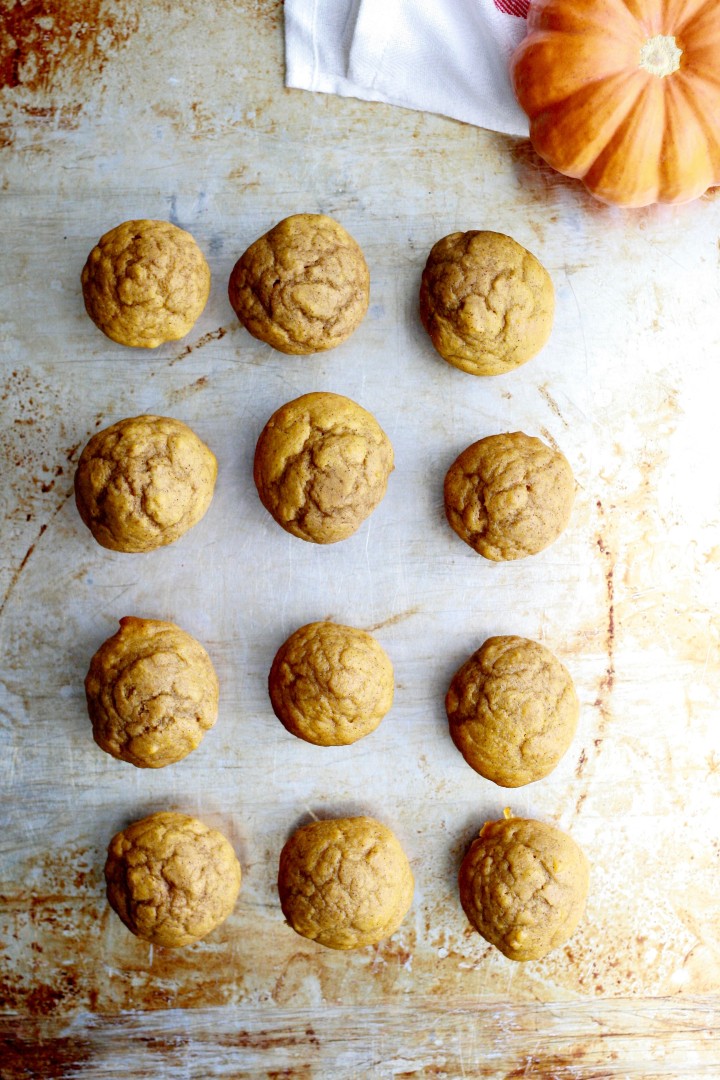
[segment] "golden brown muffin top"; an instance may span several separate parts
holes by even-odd
[[[492,561],[512,560],[536,554],[556,540],[568,524],[575,493],[575,482],[569,463],[562,453],[549,447],[539,439],[517,432],[488,436],[469,446],[460,454],[447,473],[444,486],[445,509],[449,523],[456,533],[478,553]]]
[[[579,706],[572,679],[566,669],[549,649],[530,639],[514,636],[491,637],[462,665],[453,678],[446,696],[446,709],[453,741],[471,767],[486,778],[504,787],[518,787],[542,778],[553,770],[570,745],[577,725]]]
[[[154,348],[167,341],[174,341],[188,333],[204,309],[209,295],[211,277],[208,265],[194,238],[187,232],[167,221],[139,219],[124,222],[104,234],[89,254],[81,275],[82,291],[88,315],[110,339],[126,346]]]
[[[549,274],[535,256],[510,237],[496,232],[475,230],[450,234],[433,245],[422,275],[420,294],[420,314],[422,322],[438,352],[450,364],[474,375],[494,375],[513,370],[537,354],[549,338],[553,323],[555,303],[553,285]]]
[[[218,681],[210,658],[201,644],[173,623],[125,616],[116,634],[103,643],[93,657],[85,681],[86,698],[96,744],[114,757],[142,768],[159,768],[179,761],[197,747],[205,734],[216,722],[218,707]]]
[[[321,214],[296,214],[282,220],[247,249],[233,268],[228,288],[230,302],[241,322],[252,335],[287,354],[309,354],[334,348],[350,336],[365,316],[369,301],[369,272],[360,246],[336,220]]]
[[[217,472],[217,462],[212,452],[186,424],[171,418],[146,415],[122,420],[95,434],[82,451],[75,476],[75,497],[80,516],[99,544],[112,550],[127,552],[149,551],[176,541],[205,515],[212,499]]]
[[[283,912],[287,921],[296,932],[330,948],[351,949],[375,943],[391,935],[400,925],[412,901],[414,885],[411,869],[399,842],[390,829],[370,817],[356,817],[313,822],[298,829],[285,844],[280,858],[278,888]]]
[[[389,440],[373,416],[350,399],[333,393],[318,392],[304,395],[280,407],[268,421],[258,440],[254,462],[254,479],[262,503],[278,523],[289,532],[307,541],[318,543],[334,543],[352,535],[384,497],[389,475],[393,468],[393,451]]]
[[[394,684],[392,663],[384,650],[370,634],[362,630],[329,622],[315,622],[301,627],[290,636],[276,654],[269,676],[269,692],[274,713],[291,733],[311,743],[325,746],[350,744],[367,735],[375,729],[392,705]]]
[[[177,947],[191,944],[207,935],[231,914],[240,889],[241,868],[230,843],[222,833],[189,816],[174,812],[158,812],[136,822],[114,836],[110,843],[105,870],[108,901],[128,929],[143,940],[167,947]]]
[[[589,884],[589,868],[584,854],[572,838],[557,828],[536,820],[510,817],[486,823],[463,860],[459,875],[460,900],[468,919],[481,935],[510,959],[520,961],[540,959],[570,938],[583,915]]]

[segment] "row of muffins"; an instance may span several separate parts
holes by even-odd
[[[219,684],[210,656],[198,641],[172,622],[127,616],[120,619],[120,629],[100,646],[91,660],[84,686],[95,742],[111,756],[140,768],[159,768],[179,762],[197,747],[218,716]],[[578,722],[579,706],[571,675],[548,648],[530,639],[509,635],[488,638],[454,674],[444,700],[451,737],[467,762],[477,773],[503,787],[519,787],[543,778],[554,769],[570,745]],[[358,628],[328,621],[309,623],[295,630],[276,652],[268,675],[268,693],[273,712],[291,734],[316,746],[349,746],[373,732],[391,708],[394,695],[394,670],[389,656],[372,634]]]
[[[372,414],[347,397],[326,391],[302,395],[278,408],[265,425],[256,444],[252,474],[262,503],[281,528],[302,539],[322,545],[350,538],[383,499],[394,464],[393,445]],[[203,518],[213,498],[218,462],[210,449],[187,425],[173,418],[144,415],[124,419],[96,433],[83,448],[75,475],[75,496],[79,514],[99,544],[114,551],[138,553],[173,543]],[[477,552],[492,561],[514,560],[538,553],[556,540],[568,524],[576,486],[569,463],[561,452],[519,431],[488,436],[468,446],[450,467],[443,482],[446,517],[457,535]]]
[[[422,276],[419,300],[419,316],[436,350],[449,363],[471,374],[485,376],[509,372],[534,357],[547,342],[552,328],[555,302],[551,276],[537,258],[510,236],[492,231],[473,230],[444,237],[431,248]],[[340,345],[358,328],[369,308],[370,273],[361,247],[339,222],[323,214],[295,214],[282,220],[248,247],[233,267],[228,284],[228,298],[239,320],[252,335],[283,353],[305,355],[328,350]],[[186,335],[202,313],[210,293],[211,275],[206,259],[191,234],[166,220],[135,219],[121,223],[103,235],[89,254],[80,277],[86,311],[98,327],[113,341],[127,346],[153,348]]]
[[[308,394],[279,408],[262,431],[255,453],[254,478],[262,503],[285,530],[314,543],[333,543],[351,536],[384,496],[393,463],[392,445],[373,417],[350,399],[331,394]],[[422,277],[420,317],[440,355],[459,368],[482,376],[510,370],[535,354],[549,336],[554,304],[550,277],[530,253],[502,234],[473,232],[448,236],[433,247]],[[218,467],[213,454],[188,427],[170,418],[147,416],[123,420],[93,437],[82,453],[76,475],[76,500],[81,516],[101,545],[119,551],[146,551],[174,541],[203,517],[212,497]],[[321,215],[294,215],[252,244],[233,269],[228,290],[232,306],[250,333],[286,353],[309,353],[336,346],[357,328],[367,309],[369,276],[361,250],[339,224]],[[577,721],[577,701],[567,672],[544,646],[519,638],[491,638],[457,673],[445,699],[451,734],[471,766],[498,783],[513,787],[548,774],[569,744]],[[379,941],[399,925],[412,899],[412,874],[396,837],[372,818],[316,822],[295,832],[281,855],[278,885],[285,919],[300,933],[337,949]],[[521,960],[539,957],[568,937],[583,912],[588,866],[574,841],[549,825],[510,817],[486,824],[462,863],[459,899],[473,925],[506,955]],[[227,839],[185,815],[162,813],[136,823],[112,840],[106,867],[109,900],[129,929],[148,940],[171,945],[199,939],[231,911],[240,887],[240,869]],[[212,706],[217,710],[217,683],[207,653],[172,624],[129,618],[95,656],[85,685],[96,738],[104,749],[140,764],[166,764],[157,734],[177,713],[179,759],[200,741],[206,720],[195,718],[186,660],[193,655]],[[488,559],[514,559],[537,553],[556,539],[568,521],[575,487],[569,464],[559,452],[519,432],[482,439],[461,454],[445,478],[447,519],[463,540]],[[87,312],[108,336],[124,344],[151,347],[187,334],[208,299],[210,272],[191,236],[165,222],[134,221],[106,234],[89,256],[81,279]],[[373,656],[339,711],[337,694],[303,698],[303,671],[316,688],[313,653],[334,685],[346,674],[326,662],[339,648],[336,635],[364,633],[332,624],[309,624],[284,643],[270,671],[270,693],[274,710],[293,734],[324,745],[353,741],[375,727],[392,697],[392,674]],[[166,639],[160,672],[146,646],[154,626]],[[136,658],[123,668],[122,641],[135,641]],[[517,672],[532,672],[531,693],[518,684]],[[472,708],[478,701],[493,702],[485,716]],[[184,652],[179,681],[172,662]],[[170,691],[157,688],[170,675]],[[515,738],[515,761],[506,753]]]
[[[284,919],[298,934],[330,949],[347,950],[377,944],[397,931],[413,903],[414,879],[408,858],[393,831],[372,817],[362,816],[313,821],[296,829],[282,848],[278,864],[277,887]],[[510,960],[523,961],[539,959],[571,937],[583,915],[588,886],[588,864],[578,845],[560,830],[537,820],[514,818],[507,810],[503,819],[487,822],[461,862],[458,878],[460,902],[471,925]],[[233,912],[240,890],[243,872],[231,843],[223,833],[190,816],[162,810],[132,824],[111,838],[105,868],[108,902],[131,933],[150,943],[172,948],[195,944],[218,926]]]

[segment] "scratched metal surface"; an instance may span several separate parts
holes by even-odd
[[[718,676],[718,484],[715,446],[720,204],[711,194],[685,208],[626,213],[603,207],[542,166],[527,145],[440,118],[282,89],[282,5],[266,0],[140,4],[140,0],[10,3],[0,35],[3,259],[0,264],[1,480],[0,973],[6,1075],[113,1076],[144,1030],[144,1052],[179,1075],[315,1075],[650,1076],[692,1059],[698,1078],[718,1066],[717,1011],[720,962]],[[327,549],[304,544],[277,529],[259,505],[250,476],[253,445],[268,415],[285,400],[317,388],[348,394],[373,412],[394,442],[397,463],[385,501],[354,538]],[[208,645],[222,683],[220,720],[195,753],[174,767],[147,773],[104,756],[90,738],[81,684],[91,655],[126,613],[173,619]],[[550,343],[539,357],[510,376],[476,381],[439,361],[415,314],[419,276],[431,243],[449,231],[480,227],[506,231],[539,255],[556,282],[557,316]],[[508,794],[472,773],[447,735],[442,699],[451,673],[486,635],[515,632],[542,640],[565,661],[576,681],[583,712],[575,743],[551,778]],[[205,520],[178,544],[145,557],[100,550],[79,521],[70,492],[79,450],[98,427],[142,411],[177,416],[209,442],[221,463],[215,499]],[[236,323],[225,294],[230,268],[247,244],[282,216],[320,210],[341,219],[365,250],[373,280],[369,315],[349,343],[321,357],[287,358],[254,341]],[[585,920],[569,945],[538,964],[513,965],[469,932],[454,888],[458,862],[473,833],[506,805],[569,829],[591,859],[592,889]],[[413,909],[392,940],[348,956],[320,949],[284,926],[274,886],[279,849],[298,821],[339,812],[368,812],[394,827],[412,861],[417,885]],[[154,950],[127,933],[103,900],[102,869],[108,838],[128,821],[164,807],[183,809],[227,830],[241,858],[245,879],[236,911],[222,928],[190,950]],[[443,520],[442,477],[460,449],[486,433],[520,429],[561,446],[580,485],[570,528],[549,551],[518,564],[490,565],[459,542]],[[166,216],[192,232],[209,258],[214,282],[208,307],[187,339],[149,353],[113,345],[86,319],[79,290],[79,271],[97,236],[123,219]],[[297,625],[326,616],[374,630],[396,665],[395,705],[377,732],[352,748],[320,749],[291,738],[272,716],[264,687],[274,650]],[[410,1002],[420,1002],[434,1022],[408,1033]],[[542,1050],[539,1031],[555,1032],[561,1015],[565,1042]]]

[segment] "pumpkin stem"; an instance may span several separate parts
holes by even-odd
[[[674,36],[658,35],[646,40],[640,49],[639,66],[649,73],[662,78],[678,70],[682,55],[682,50],[678,47]]]

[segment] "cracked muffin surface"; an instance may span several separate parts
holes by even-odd
[[[94,435],[82,451],[75,476],[75,499],[80,516],[98,543],[111,550],[126,552],[144,552],[172,543],[204,517],[212,499],[217,472],[217,462],[212,452],[189,427],[176,419],[146,415],[120,421]]]
[[[376,943],[391,935],[400,925],[412,901],[414,883],[410,866],[399,842],[391,830],[371,817],[357,817],[318,821],[299,828],[285,844],[280,857],[278,887],[283,914],[291,927],[299,934],[333,949],[352,949]]]
[[[252,244],[239,259],[232,271],[228,289],[230,303],[240,321],[253,336],[282,352],[290,354],[308,354],[335,348],[350,336],[365,316],[369,301],[369,271],[360,246],[336,220],[321,214],[297,214],[284,219]]]
[[[550,276],[536,257],[510,237],[496,232],[474,230],[449,234],[433,246],[422,275],[420,293],[420,318],[436,350],[450,364],[468,373],[481,376],[501,374],[520,366],[538,353],[550,336],[554,315],[554,290]]]
[[[577,726],[579,707],[573,683],[568,671],[548,649],[533,640],[515,636],[490,637],[455,673],[446,696],[446,709],[452,739],[469,765],[482,776],[504,787],[518,787],[540,779],[551,772],[569,747]]]
[[[333,393],[319,392],[305,395],[285,404],[273,414],[259,437],[254,457],[254,480],[262,503],[278,524],[297,537],[315,543],[333,543],[350,537],[383,499],[393,464],[393,450],[389,439],[371,414],[348,398]]]
[[[103,333],[114,341],[127,346],[154,348],[167,341],[175,341],[188,333],[204,309],[210,292],[210,269],[193,236],[168,221],[139,219],[122,223],[103,235],[89,254],[81,275],[82,290],[87,313]]]
[[[241,868],[231,844],[221,832],[190,816],[174,812],[158,812],[134,823],[114,836],[110,842],[105,869],[108,902],[127,928],[138,937],[153,944],[169,947],[185,946],[203,938],[228,917],[234,907],[241,885]]]
[[[549,447],[539,439],[517,432],[488,436],[469,446],[461,453],[445,475],[444,500],[448,522],[459,537],[485,558],[496,561],[513,560],[538,553],[554,542],[567,526],[575,495],[575,482],[569,463],[562,453]]]
[[[218,680],[209,656],[201,644],[173,623],[125,616],[116,634],[104,642],[92,658],[85,681],[86,698],[95,741],[107,754],[142,768],[159,768],[181,760],[198,746],[204,735],[216,722],[218,707]]]
[[[460,899],[467,918],[479,933],[509,959],[520,961],[540,959],[569,939],[583,916],[589,884],[589,868],[584,854],[572,838],[557,828],[536,820],[510,817],[486,823],[466,854],[459,872]]]
[[[275,715],[291,733],[311,743],[325,746],[350,744],[374,731],[392,705],[394,684],[392,664],[386,652],[369,633],[352,627],[326,622],[316,622],[301,627],[290,636],[276,654],[269,676],[269,694]]]

